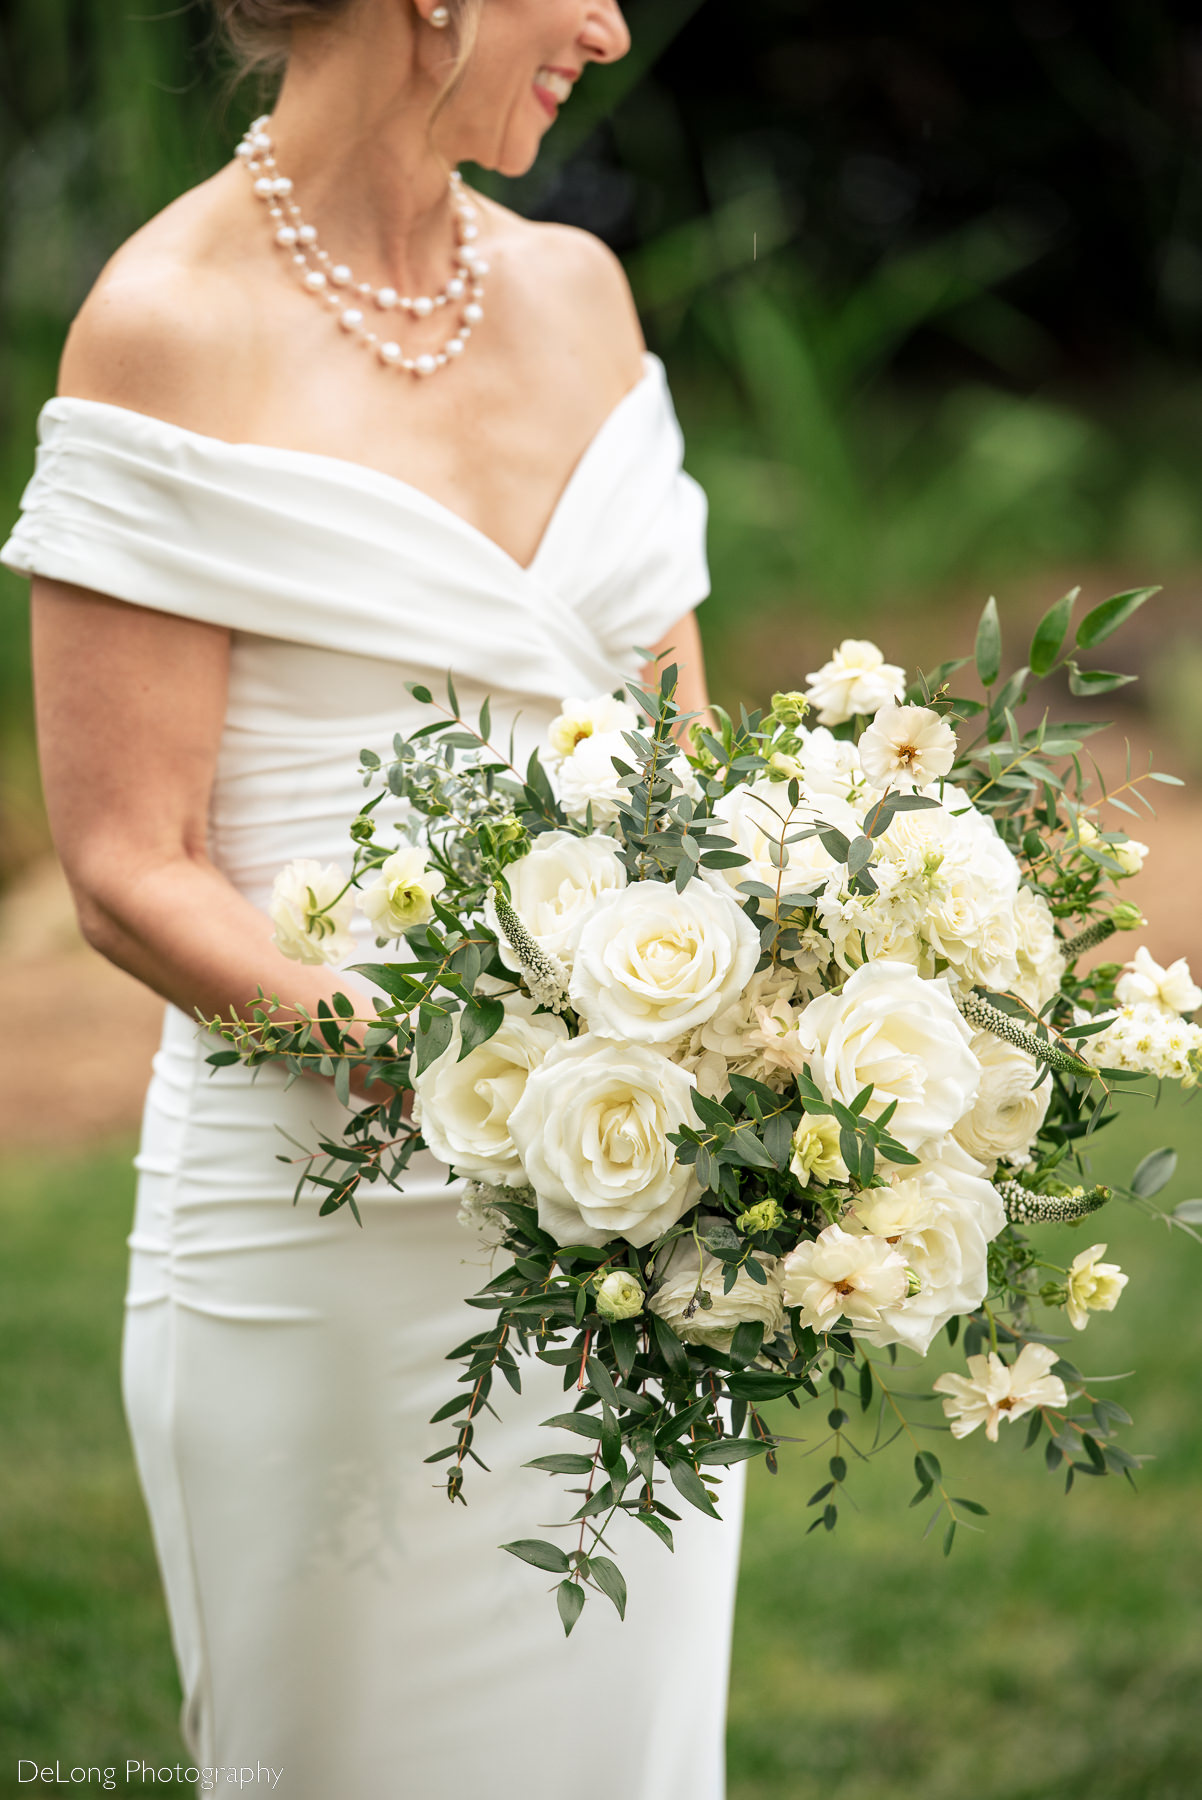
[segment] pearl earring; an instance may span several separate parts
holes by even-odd
[[[450,11],[446,5],[437,5],[431,11],[428,22],[435,29],[445,29],[450,23]]]

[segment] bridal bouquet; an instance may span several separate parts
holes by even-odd
[[[208,1022],[230,1041],[210,1062],[278,1060],[331,1075],[344,1101],[360,1068],[371,1100],[350,1107],[345,1137],[312,1147],[301,1177],[324,1191],[323,1212],[352,1208],[361,1182],[401,1182],[414,1149],[425,1144],[465,1181],[461,1218],[495,1243],[498,1271],[472,1300],[483,1328],[455,1350],[460,1388],[436,1414],[452,1440],[433,1457],[458,1500],[499,1380],[519,1390],[524,1356],[563,1370],[564,1410],[544,1423],[566,1443],[532,1465],[573,1484],[567,1545],[532,1537],[503,1547],[557,1578],[558,1611],[570,1631],[591,1589],[626,1604],[610,1528],[623,1513],[670,1545],[681,1502],[715,1515],[721,1470],[757,1455],[774,1468],[787,1417],[767,1403],[822,1400],[827,1461],[811,1528],[834,1526],[849,1466],[851,1409],[876,1414],[876,1447],[907,1438],[918,1485],[950,1549],[959,1522],[986,1509],[955,1494],[915,1426],[931,1388],[914,1389],[915,1364],[941,1332],[964,1349],[966,1367],[933,1383],[953,1438],[1024,1419],[1053,1471],[1128,1475],[1141,1461],[1116,1440],[1129,1417],[1061,1352],[1068,1335],[1116,1304],[1127,1278],[1096,1242],[1059,1267],[1039,1247],[1041,1224],[1085,1219],[1112,1196],[1090,1176],[1089,1147],[1132,1082],[1169,1079],[1194,1087],[1202,1073],[1202,1028],[1186,1020],[1202,999],[1183,961],[1161,968],[1146,950],[1081,970],[1083,953],[1145,922],[1115,891],[1146,854],[1121,823],[1164,776],[1150,769],[1091,790],[1083,750],[1099,723],[1054,724],[1028,704],[1037,682],[1058,673],[1076,695],[1104,694],[1129,678],[1078,664],[1149,597],[1147,589],[1110,598],[1081,619],[1070,655],[1071,594],[1044,616],[1023,666],[1004,679],[995,604],[981,619],[974,660],[984,699],[951,692],[961,661],[907,681],[871,642],[845,640],[803,693],[776,693],[768,710],[703,724],[679,712],[673,666],[650,688],[567,702],[525,770],[492,744],[488,705],[476,725],[414,684],[432,722],[361,762],[369,797],[352,825],[353,870],[294,862],[277,879],[272,908],[279,947],[306,962],[347,960],[356,906],[402,958],[355,965],[377,990],[367,1019],[347,996],[299,1020],[262,995],[250,1018]],[[1173,1171],[1167,1150],[1146,1158],[1120,1196],[1145,1208]],[[1192,1233],[1202,1204],[1188,1201],[1169,1221]]]

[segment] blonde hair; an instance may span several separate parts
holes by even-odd
[[[288,60],[294,26],[330,21],[350,10],[354,0],[214,0],[219,23],[246,72],[269,75],[281,71]],[[453,52],[450,72],[437,97],[433,111],[436,116],[461,82],[474,46],[483,0],[444,0],[451,17],[448,48]]]

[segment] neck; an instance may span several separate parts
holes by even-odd
[[[379,8],[372,32],[342,32],[330,27],[299,33],[271,119],[279,169],[293,179],[297,197],[330,249],[368,276],[408,292],[422,291],[445,277],[452,230],[448,183],[450,161],[431,139],[431,116],[441,79],[421,68],[412,16],[396,5]]]

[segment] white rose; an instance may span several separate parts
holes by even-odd
[[[897,1342],[923,1355],[950,1319],[974,1312],[988,1292],[988,1245],[1005,1225],[1004,1207],[991,1183],[983,1178],[982,1166],[953,1144],[944,1143],[937,1157],[898,1179],[892,1189],[872,1189],[857,1198],[851,1216],[861,1229],[887,1239],[917,1281],[917,1291],[881,1309],[879,1321],[860,1332],[867,1340],[882,1347]]]
[[[1020,887],[1015,898],[1014,913],[1018,975],[1011,983],[1011,991],[1038,1013],[1059,990],[1066,964],[1056,936],[1051,908],[1044,896],[1027,887]]]
[[[599,893],[625,886],[626,874],[615,839],[596,832],[582,837],[556,829],[537,837],[530,852],[505,868],[513,907],[541,949],[570,969],[577,936]],[[500,960],[517,973],[522,967],[499,925],[491,891],[484,903],[485,922],[497,938]]]
[[[867,779],[876,787],[893,785],[922,787],[946,777],[955,761],[957,742],[954,730],[931,708],[889,704],[881,707],[860,737],[858,747],[861,766]]]
[[[378,873],[378,879],[363,890],[361,904],[377,938],[398,938],[410,930],[426,923],[433,917],[432,899],[445,887],[445,878],[441,872],[430,869],[428,854],[422,849],[412,845],[403,845],[384,862]]]
[[[1050,1373],[1060,1354],[1046,1345],[1027,1343],[1012,1365],[1006,1365],[996,1353],[968,1357],[969,1377],[947,1372],[933,1384],[934,1392],[944,1395],[943,1409],[955,1438],[965,1437],[985,1423],[987,1439],[997,1442],[1000,1421],[1014,1421],[1039,1406],[1062,1408],[1067,1404],[1067,1393],[1063,1381]]]
[[[844,639],[823,668],[808,675],[807,699],[817,710],[818,724],[825,726],[837,725],[857,715],[872,715],[883,705],[902,698],[905,688],[905,674],[901,667],[886,663],[879,648],[868,640]]]
[[[740,1323],[763,1321],[765,1341],[772,1339],[784,1324],[785,1310],[779,1258],[763,1256],[757,1258],[769,1278],[761,1285],[741,1269],[729,1293],[724,1292],[725,1264],[705,1252],[700,1256],[691,1235],[675,1242],[658,1284],[648,1303],[649,1309],[663,1319],[682,1341],[706,1346],[725,1354],[730,1350],[736,1328]],[[699,1288],[710,1296],[711,1306],[705,1310],[696,1299]]]
[[[678,1163],[667,1134],[692,1121],[692,1076],[654,1048],[586,1035],[555,1048],[526,1084],[525,1091],[509,1122],[511,1135],[538,1200],[539,1224],[561,1243],[604,1244],[619,1235],[642,1248],[679,1219],[700,1193],[692,1167]]]
[[[971,1032],[952,1001],[945,979],[924,980],[907,964],[885,961],[865,965],[850,976],[840,994],[823,994],[808,1004],[797,1027],[813,1077],[825,1097],[849,1105],[867,1084],[873,1087],[866,1114],[874,1120],[893,1099],[899,1101],[888,1131],[915,1153],[932,1140],[941,1140],[968,1110],[978,1091],[981,1068],[971,1048]]]
[[[458,1174],[501,1185],[520,1185],[525,1178],[510,1130],[510,1120],[530,1077],[552,1049],[567,1039],[567,1027],[555,1015],[534,1012],[534,1002],[518,994],[506,1000],[506,1019],[492,1037],[460,1059],[460,1018],[455,1016],[450,1044],[414,1081],[414,1119],[431,1151]]]
[[[334,864],[324,866],[311,859],[296,859],[285,866],[275,877],[268,911],[274,926],[273,942],[285,957],[307,964],[338,964],[355,952],[356,944],[350,928],[356,900],[343,872]]]
[[[1131,962],[1126,965],[1116,984],[1116,997],[1126,1005],[1153,1004],[1168,1014],[1191,1015],[1202,1003],[1202,991],[1193,981],[1187,959],[1179,958],[1166,968],[1155,962],[1146,947],[1140,946]]]
[[[909,1281],[905,1262],[885,1240],[846,1232],[837,1224],[826,1227],[815,1240],[804,1240],[782,1259],[785,1304],[800,1307],[800,1323],[822,1332],[830,1329],[842,1318],[848,1319],[854,1329],[878,1324],[882,1308],[900,1302],[907,1292]]]
[[[635,729],[639,722],[639,713],[632,704],[615,698],[609,693],[589,699],[569,698],[563,702],[561,711],[549,727],[542,759],[548,767],[554,767],[575,753],[581,743],[594,736],[618,734]]]
[[[859,824],[849,805],[830,794],[815,798],[803,790],[797,808],[790,808],[787,786],[763,777],[729,791],[715,802],[713,809],[718,832],[731,840],[748,861],[713,873],[736,893],[741,883],[754,880],[785,899],[810,895],[824,884],[838,865],[814,834],[790,843],[783,842],[819,822],[836,827],[850,840],[859,834]],[[782,847],[784,860],[781,869],[773,862],[770,846]]]
[[[1084,1330],[1088,1323],[1088,1316],[1091,1311],[1113,1311],[1129,1278],[1118,1265],[1101,1262],[1107,1247],[1105,1243],[1095,1245],[1077,1255],[1070,1266],[1067,1277],[1067,1310],[1070,1321],[1075,1329]]]
[[[1110,846],[1111,854],[1122,870],[1124,876],[1132,876],[1141,872],[1149,852],[1149,846],[1136,840],[1128,839],[1120,843]]]
[[[694,878],[679,894],[673,885],[648,880],[599,895],[578,939],[570,989],[572,1002],[593,1033],[641,1043],[665,1043],[693,1030],[742,993],[759,959],[759,932],[733,896]]]
[[[982,1068],[981,1083],[972,1109],[954,1127],[954,1139],[992,1175],[999,1161],[1019,1165],[1029,1160],[1029,1153],[1047,1114],[1053,1085],[1047,1078],[1035,1086],[1041,1068],[1028,1053],[987,1031],[973,1034],[972,1047]]]

